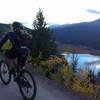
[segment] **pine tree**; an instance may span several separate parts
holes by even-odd
[[[51,30],[47,27],[45,26],[47,25],[45,21],[45,19],[43,15],[43,12],[40,8],[38,13],[37,11],[37,13],[36,18],[33,23],[32,38],[32,45],[31,43],[32,47],[31,49],[32,51],[32,55],[33,57],[37,57],[40,56],[44,58],[48,57],[51,53],[54,53],[52,52],[56,49],[55,48],[53,36],[53,34],[52,30]]]

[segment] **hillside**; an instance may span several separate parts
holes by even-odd
[[[53,30],[56,37],[56,41],[60,43],[61,44],[70,44],[76,46],[74,45],[79,46],[84,46],[94,49],[100,49],[100,19],[90,22],[86,22],[74,24],[56,25],[58,26],[52,27],[51,25],[51,29]]]
[[[8,24],[4,24],[0,23],[0,36],[6,32],[10,30],[10,28]]]
[[[63,47],[63,49],[66,45],[66,48],[71,45],[71,47],[75,47],[74,48],[79,46],[79,48],[85,47],[86,48],[95,49],[99,50],[100,48],[100,19],[90,22],[86,22],[73,24],[55,25],[51,26],[50,27],[53,31],[56,38],[56,42],[59,43],[59,47]],[[6,32],[10,30],[10,28],[8,24],[4,24],[0,23],[0,35],[1,35],[5,32]],[[27,28],[26,28],[29,33],[31,30]]]

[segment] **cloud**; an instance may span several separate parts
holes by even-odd
[[[100,11],[99,11],[92,9],[87,9],[86,11],[90,13],[96,14],[100,14]]]

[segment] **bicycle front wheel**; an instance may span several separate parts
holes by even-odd
[[[0,61],[0,75],[1,81],[4,82],[2,83],[6,85],[10,83],[11,79],[10,69],[8,65],[5,61],[1,60],[3,61]]]
[[[35,98],[37,89],[36,84],[34,78],[30,72],[25,70],[23,70],[20,75],[19,78],[19,82],[18,83],[20,91],[22,95],[25,100],[33,100]]]

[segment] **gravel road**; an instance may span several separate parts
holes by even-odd
[[[95,100],[87,96],[85,96],[70,89],[66,88],[63,86],[55,82],[44,77],[39,75],[35,75],[35,79],[37,84],[37,94],[35,100]],[[4,86],[0,80],[0,100],[23,100],[22,96],[21,96],[20,92],[16,83],[12,81],[10,84],[5,86],[5,84]]]

